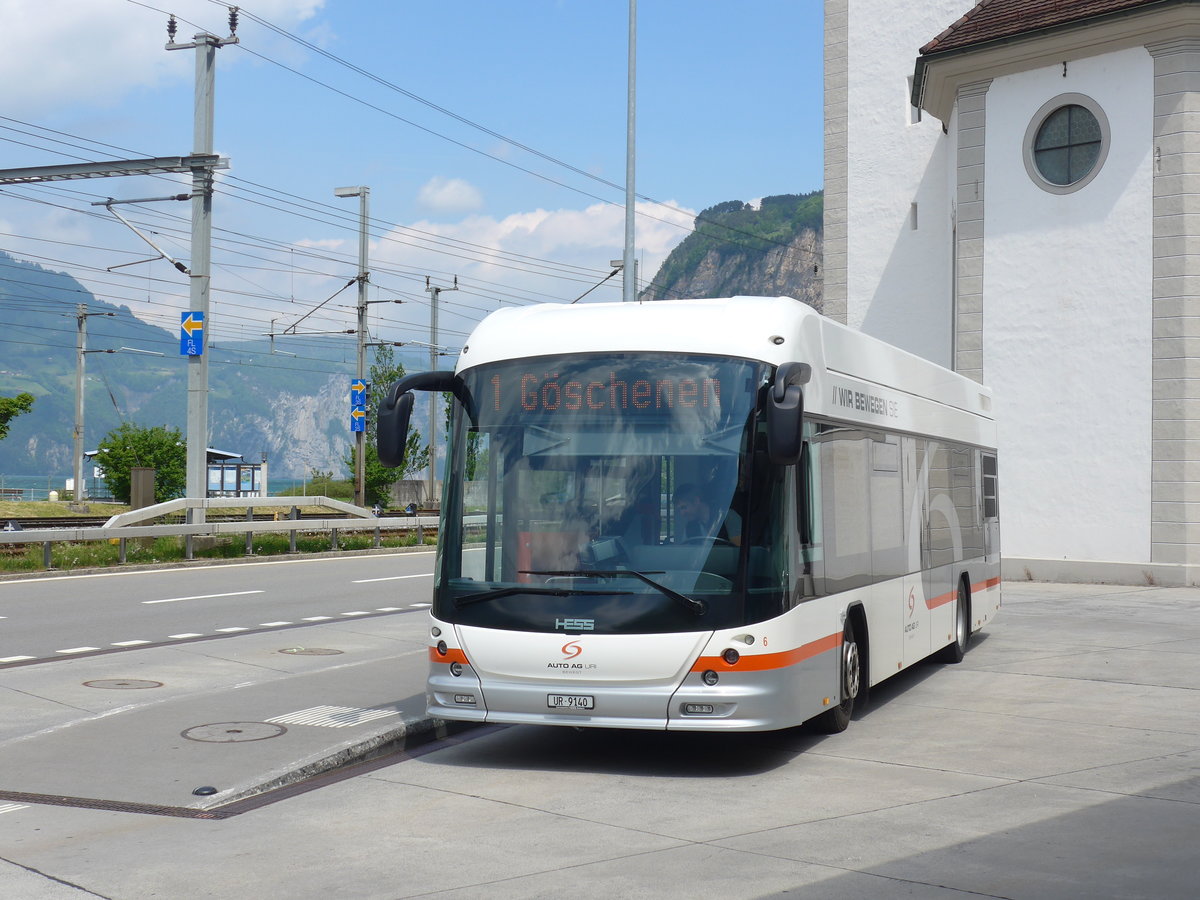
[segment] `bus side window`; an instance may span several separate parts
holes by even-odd
[[[821,455],[821,446],[810,439],[815,432],[814,426],[806,423],[800,461],[796,467],[797,531],[801,564],[798,571],[801,581],[801,595],[809,597],[824,594],[823,550],[821,545],[822,525],[822,500],[820,471]]]
[[[996,456],[984,453],[981,458],[982,468],[983,517],[987,519],[998,517],[997,460]]]

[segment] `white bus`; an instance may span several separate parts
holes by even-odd
[[[871,686],[932,654],[955,663],[1001,605],[995,426],[989,390],[964,377],[829,320],[791,298],[734,297],[729,299],[510,308],[493,313],[474,329],[453,371],[413,375],[393,385],[380,407],[379,451],[384,464],[399,465],[416,389],[454,394],[429,639],[428,709],[438,718],[484,722],[706,731],[783,729],[810,720],[827,732],[842,731]]]

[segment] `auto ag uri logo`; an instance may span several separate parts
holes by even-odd
[[[582,653],[582,648],[578,641],[570,641],[562,646],[561,650],[565,659],[572,659],[578,656]]]

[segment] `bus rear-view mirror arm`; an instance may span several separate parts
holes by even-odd
[[[417,390],[433,392],[461,392],[460,383],[453,371],[433,371],[406,376],[393,384],[380,404],[378,411],[376,444],[379,460],[385,467],[394,468],[402,466],[407,442],[410,418],[415,399],[413,392]]]
[[[766,402],[768,453],[771,463],[778,465],[790,465],[799,462],[802,446],[803,386],[811,380],[812,368],[808,363],[789,362],[783,364],[777,369],[774,382],[768,392]]]

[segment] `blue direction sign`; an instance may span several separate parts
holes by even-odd
[[[180,343],[180,355],[191,356],[199,356],[203,354],[204,346],[204,313],[200,311],[181,312]]]
[[[350,387],[350,404],[352,408],[365,406],[367,401],[367,384],[364,380],[358,379],[352,379]]]
[[[366,411],[364,406],[355,406],[351,408],[350,419],[351,433],[365,432],[366,428]]]

